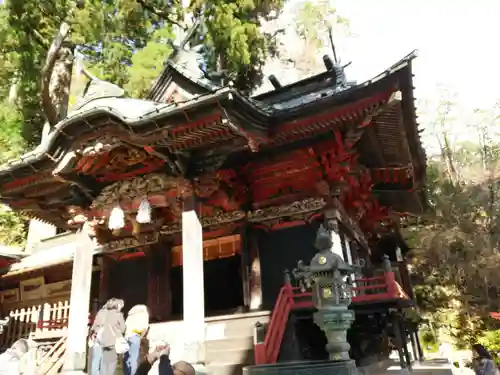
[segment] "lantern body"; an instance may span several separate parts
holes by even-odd
[[[151,221],[151,207],[147,199],[143,199],[140,203],[138,209],[136,220],[139,224],[143,224],[150,223]]]
[[[311,286],[313,302],[318,311],[313,316],[315,322],[325,333],[328,342],[326,347],[330,360],[350,361],[349,352],[350,346],[347,340],[347,331],[354,320],[354,312],[348,308],[352,301],[352,286],[348,276],[354,272],[354,267],[349,265],[337,254],[331,252],[331,234],[323,227],[319,228],[315,244],[319,251],[312,259],[308,266],[299,261],[297,268],[294,272],[294,276],[304,285]]]
[[[109,217],[108,226],[109,229],[113,231],[118,230],[119,230],[125,227],[125,216],[124,212],[118,204],[117,206],[113,208]]]

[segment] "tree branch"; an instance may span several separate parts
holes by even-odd
[[[80,72],[81,73],[90,81],[94,81],[99,80],[98,78],[88,71],[82,61],[81,65]]]
[[[52,74],[57,58],[59,52],[65,39],[66,39],[69,33],[70,27],[67,23],[63,22],[60,27],[48,51],[46,60],[41,73],[42,108],[43,108],[45,115],[50,126],[54,126],[57,122],[58,118],[58,114],[50,96],[49,86]]]
[[[47,40],[35,29],[31,29],[28,27],[25,28],[26,33],[32,37],[42,48],[47,49],[49,48],[49,44]]]
[[[136,0],[143,8],[149,11],[165,21],[173,25],[175,25],[179,27],[183,30],[187,30],[187,26],[183,25],[180,23],[170,18],[170,14],[168,12],[157,9],[148,4],[147,4],[146,0]]]

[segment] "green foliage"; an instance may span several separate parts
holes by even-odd
[[[0,244],[10,246],[17,246],[23,248],[25,244],[27,232],[26,230],[27,226],[26,223],[26,219],[22,216],[12,211],[8,210],[3,206],[0,210]]]
[[[0,163],[4,163],[9,160],[19,157],[25,149],[25,143],[21,135],[22,123],[22,115],[7,103],[0,103]],[[0,204],[0,244],[5,245],[24,246],[26,235],[26,219],[19,214],[9,210],[4,206]]]
[[[2,58],[8,61],[9,70],[0,72],[0,81],[20,84],[18,102],[24,117],[23,136],[31,145],[38,144],[44,121],[39,99],[41,70],[51,41],[64,20],[71,25],[71,41],[99,73],[100,77],[122,86],[128,81],[129,75],[128,69],[135,51],[144,47],[152,34],[154,22],[148,13],[134,0],[101,1],[87,0],[83,9],[76,8],[74,1],[58,0],[49,0],[42,2],[31,0],[21,1],[7,0],[0,7],[0,33],[4,38]]]
[[[338,28],[341,27],[345,29],[348,25],[347,19],[340,17],[337,13],[336,9],[332,6],[330,1],[326,0],[321,0],[313,2],[305,1],[300,7],[295,18],[295,26],[297,34],[305,41],[307,45],[317,50],[329,44],[327,37],[329,29],[334,27]]]
[[[63,21],[71,25],[70,41],[84,57],[86,63],[98,77],[126,88],[132,96],[139,97],[146,93],[151,83],[160,71],[165,60],[172,51],[171,43],[175,37],[173,30],[188,29],[183,20],[193,17],[201,17],[204,27],[201,34],[194,37],[206,46],[208,70],[223,70],[226,76],[234,81],[237,88],[249,90],[259,84],[262,77],[261,72],[268,50],[272,43],[270,37],[260,30],[261,20],[280,10],[284,0],[267,0],[263,1],[229,0],[192,1],[188,9],[182,9],[181,3],[162,0],[104,0],[79,0],[77,7],[77,2],[69,0],[26,1],[6,0],[0,6],[0,99],[5,98],[12,84],[18,84],[17,104],[23,116],[23,136],[31,147],[39,142],[44,120],[40,102],[40,76],[50,43]]]
[[[172,46],[167,42],[173,38],[172,29],[164,26],[155,31],[152,35],[150,40],[143,49],[136,52],[132,58],[132,64],[128,71],[130,78],[124,87],[131,96],[139,98],[145,96],[151,87],[152,83],[159,75],[164,65],[164,62],[172,52]]]
[[[423,346],[423,349],[427,352],[437,352],[439,346],[438,339],[431,330],[427,329],[421,329],[420,332],[420,339]]]
[[[487,348],[489,352],[496,353],[500,353],[500,330],[488,330],[483,332],[481,336],[478,338],[478,342]],[[500,357],[494,355],[494,359],[498,366],[500,363]]]
[[[279,12],[284,4],[284,0],[236,0],[232,1],[222,0],[214,0],[204,1],[199,0],[191,2],[189,12],[200,15],[206,29],[206,35],[201,35],[207,52],[207,69],[213,71],[224,71],[226,77],[234,81],[235,87],[243,91],[249,91],[262,82],[262,68],[269,51],[273,49],[273,41],[270,35],[264,33],[260,30],[261,20],[271,17]]]
[[[417,284],[416,293],[421,307],[441,332],[454,340],[457,347],[468,347],[489,326],[489,311],[499,311],[500,306],[499,295],[500,275],[496,267],[500,259],[500,213],[498,171],[500,164],[500,144],[495,133],[499,123],[500,107],[491,108],[486,111],[476,111],[473,129],[477,136],[477,142],[453,143],[450,130],[456,119],[452,102],[444,99],[440,109],[434,111],[430,121],[440,148],[438,156],[429,161],[427,175],[427,196],[431,210],[417,225],[409,228],[407,232],[413,252],[412,263],[413,277]]]
[[[21,133],[23,119],[21,113],[14,107],[5,102],[0,104],[0,164],[18,157],[23,153],[26,148],[24,140]]]

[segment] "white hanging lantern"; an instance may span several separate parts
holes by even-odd
[[[117,206],[113,208],[109,217],[108,224],[108,228],[113,231],[122,229],[125,225],[125,216],[124,212],[118,204]]]
[[[150,223],[151,221],[151,207],[147,199],[143,199],[140,203],[137,214],[136,218],[137,222],[141,224]]]

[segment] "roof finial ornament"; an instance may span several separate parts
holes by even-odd
[[[78,110],[86,104],[95,99],[106,98],[120,98],[125,96],[125,91],[120,87],[110,82],[105,81],[100,79],[92,74],[91,72],[86,69],[84,64],[81,60],[81,55],[77,54],[79,60],[78,65],[80,69],[80,73],[84,75],[88,80],[81,97],[75,105],[75,109]]]
[[[221,87],[223,75],[220,75],[216,72],[207,72],[206,66],[205,49],[206,47],[202,44],[191,46],[189,44],[200,27],[203,26],[201,19],[196,19],[194,23],[190,28],[178,46],[174,46],[174,51],[168,61],[178,69],[181,69],[186,74],[197,80],[207,79]]]
[[[335,45],[333,39],[333,34],[332,27],[333,26],[329,25],[328,30],[329,38],[333,54],[335,65],[339,64],[340,62],[338,58],[337,57]]]
[[[274,89],[278,89],[282,87],[281,83],[279,81],[275,75],[270,75],[268,78],[270,82],[274,88]]]
[[[351,62],[344,65],[341,64],[341,59],[338,57],[336,49],[333,39],[332,25],[328,26],[328,33],[333,55],[333,64],[328,54],[323,57],[324,64],[328,71],[334,72],[336,79],[336,87],[342,90],[348,88],[350,85],[346,77],[345,72],[345,68],[351,64]]]
[[[196,19],[193,24],[188,30],[186,34],[180,44],[179,47],[180,50],[187,50],[186,46],[187,46],[195,33],[201,24],[199,19]]]

